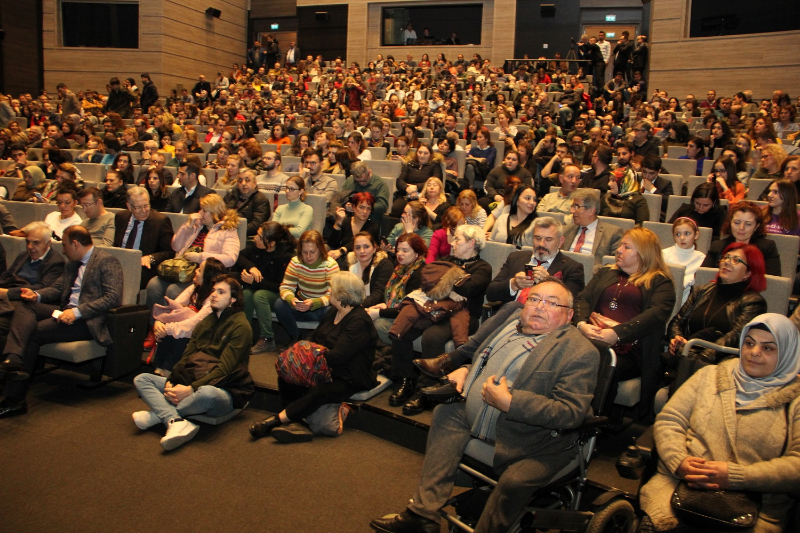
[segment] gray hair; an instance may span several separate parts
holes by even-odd
[[[27,235],[31,232],[35,231],[39,231],[43,240],[48,243],[50,243],[52,239],[53,232],[49,225],[42,221],[35,221],[28,224],[23,228],[23,232]]]
[[[536,228],[548,229],[555,226],[559,238],[563,237],[563,226],[561,222],[554,218],[549,216],[542,217],[538,217],[533,221],[534,232]]]
[[[481,227],[474,225],[461,225],[456,228],[456,233],[461,232],[462,236],[469,240],[474,240],[475,242],[474,248],[477,254],[485,247],[486,242],[485,233]]]
[[[587,209],[595,209],[595,215],[599,214],[600,207],[600,191],[596,189],[584,188],[578,188],[572,194],[572,200],[578,200],[583,202]]]
[[[144,187],[140,186],[135,186],[127,189],[127,200],[129,204],[134,197],[147,197],[149,200],[149,193]]]
[[[342,271],[331,275],[331,295],[337,299],[343,306],[348,306],[352,307],[361,305],[365,298],[366,292],[364,283],[361,278],[349,271]]]
[[[158,142],[154,140],[150,139],[152,140],[145,141],[144,146],[146,150],[152,147],[158,149],[159,147]]]
[[[360,177],[367,175],[370,169],[363,161],[357,161],[351,164],[350,169],[351,174],[355,176]]]
[[[540,286],[546,283],[553,283],[558,285],[564,290],[567,295],[567,304],[571,310],[574,305],[574,296],[572,292],[566,285],[563,281],[559,279],[552,276],[549,276],[538,282],[536,286]]]

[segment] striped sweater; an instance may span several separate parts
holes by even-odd
[[[301,300],[312,299],[311,310],[315,310],[329,305],[330,289],[330,277],[340,270],[336,261],[325,256],[312,265],[306,265],[296,256],[291,259],[284,275],[283,281],[280,286],[280,298],[289,303],[297,299]]]

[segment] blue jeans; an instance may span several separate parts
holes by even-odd
[[[328,309],[328,305],[313,311],[302,312],[295,309],[283,299],[278,299],[275,305],[275,309],[276,316],[279,322],[286,330],[289,335],[293,337],[299,336],[299,329],[297,325],[297,321],[319,321]]]
[[[165,425],[172,419],[205,413],[214,417],[224,416],[234,410],[231,395],[225,390],[212,386],[202,386],[192,394],[180,401],[177,406],[168,401],[163,394],[168,379],[154,374],[141,374],[134,378],[134,384],[139,394],[143,400]]]

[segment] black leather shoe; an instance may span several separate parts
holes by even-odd
[[[416,359],[411,362],[424,374],[436,378],[446,375],[455,370],[448,354],[443,354],[435,358],[429,359]]]
[[[27,404],[25,400],[17,401],[12,401],[7,398],[0,403],[0,418],[7,418],[19,415],[27,414]]]
[[[24,366],[18,363],[6,362],[2,362],[0,365],[0,380],[5,379],[15,381],[25,380],[29,378],[29,375]]]
[[[427,397],[422,395],[420,390],[417,390],[403,406],[403,410],[402,411],[404,415],[411,416],[420,414],[429,407],[429,402]]]
[[[292,422],[274,429],[271,433],[271,436],[277,441],[281,443],[291,443],[310,442],[313,438],[313,433],[306,427],[301,424]]]
[[[390,406],[397,407],[402,406],[411,396],[414,392],[414,380],[410,378],[402,378],[398,389],[390,396],[389,401]]]
[[[449,381],[445,384],[435,385],[421,389],[420,394],[429,400],[439,403],[451,403],[464,400],[463,396],[457,391],[455,383]]]
[[[370,526],[376,531],[384,533],[439,533],[440,529],[440,524],[415,514],[408,510],[404,510],[402,513],[372,520]]]
[[[255,438],[260,438],[270,434],[270,432],[281,424],[280,420],[278,416],[272,416],[268,418],[252,424],[249,429],[251,436]]]

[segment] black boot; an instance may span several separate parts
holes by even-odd
[[[260,438],[269,434],[275,428],[281,425],[280,419],[276,414],[266,419],[252,424],[249,429],[251,436],[255,438]]]
[[[416,390],[407,402],[403,405],[403,409],[402,411],[404,415],[411,416],[420,414],[429,407],[429,402],[427,397],[423,395],[420,390]]]
[[[389,401],[390,406],[396,407],[401,406],[410,398],[414,391],[415,384],[413,378],[402,378],[398,389],[390,396]]]

